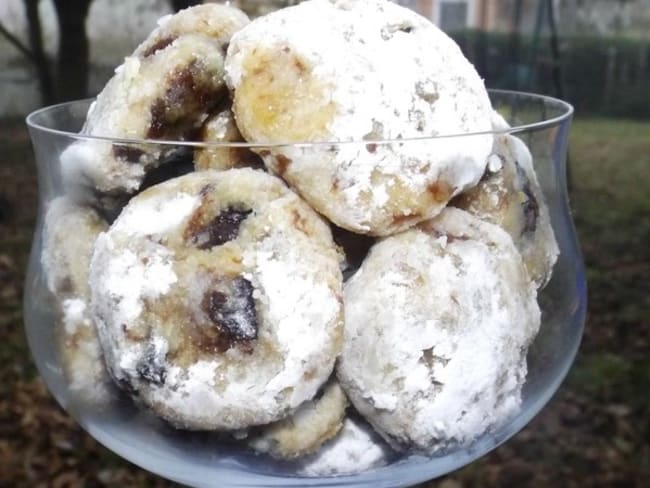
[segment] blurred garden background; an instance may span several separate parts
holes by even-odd
[[[445,488],[482,487],[646,487],[650,482],[650,337],[650,0],[401,0],[431,18],[455,38],[490,87],[540,92],[566,99],[577,108],[570,136],[571,205],[588,272],[589,304],[584,340],[575,364],[558,393],[538,417],[510,441],[479,461],[425,486]],[[53,400],[40,381],[25,342],[22,319],[22,287],[37,208],[36,167],[23,117],[30,111],[44,105],[97,94],[118,64],[155,25],[156,18],[196,2],[163,0],[0,0],[0,487],[152,487],[175,486],[118,458],[85,434]],[[289,2],[279,0],[235,0],[253,16]]]

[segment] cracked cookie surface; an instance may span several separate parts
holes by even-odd
[[[343,351],[337,368],[338,377],[352,403],[388,442],[398,450],[414,449],[430,453],[443,450],[453,445],[465,445],[492,427],[508,419],[518,410],[526,371],[526,350],[539,328],[540,318],[535,289],[510,236],[497,226],[484,222],[461,210],[448,208],[437,217],[403,233],[382,239],[374,245],[359,270],[345,285],[345,327]]]
[[[256,19],[234,35],[226,56],[226,80],[234,95],[233,109],[240,130],[248,141],[262,144],[325,141],[361,141],[355,144],[271,147],[259,153],[269,169],[287,181],[317,210],[339,226],[360,234],[385,235],[400,231],[437,214],[455,194],[479,181],[493,141],[490,134],[386,144],[379,141],[490,131],[490,102],[481,79],[455,43],[429,21],[407,9],[383,0],[339,1],[311,0]]]
[[[195,140],[202,125],[212,112],[228,95],[224,80],[224,64],[225,50],[232,34],[248,22],[246,15],[233,7],[213,4],[191,7],[161,20],[159,26],[119,67],[89,109],[81,134],[130,140],[171,140],[178,141]],[[75,191],[105,207],[115,206],[140,189],[148,173],[176,156],[180,149],[173,145],[138,142],[112,143],[108,141],[81,138],[62,153],[62,174],[69,192]]]
[[[534,168],[532,155],[524,142],[518,137],[508,134],[496,134],[493,150],[489,157],[485,174],[477,185],[454,198],[449,204],[469,212],[485,221],[498,225],[508,232],[517,248],[520,252],[529,274],[539,289],[545,286],[551,278],[553,267],[559,254],[559,250],[550,219],[548,207]],[[508,125],[495,115],[495,129],[507,129]]]
[[[183,176],[152,187],[134,198],[107,232],[99,237],[92,260],[90,279],[93,309],[109,370],[118,383],[153,411],[175,425],[190,429],[240,429],[279,420],[313,397],[330,374],[340,350],[342,335],[342,297],[338,255],[328,225],[280,180],[263,172],[245,168],[225,171],[203,171]]]

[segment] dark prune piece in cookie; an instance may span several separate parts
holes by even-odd
[[[239,277],[232,280],[217,282],[215,287],[206,293],[202,302],[202,307],[204,311],[219,331],[218,336],[222,338],[221,342],[225,343],[227,349],[237,342],[257,339],[258,328],[255,304],[253,297],[254,288],[248,279]]]
[[[191,230],[191,243],[200,249],[208,249],[212,247],[221,245],[236,238],[238,235],[240,225],[250,214],[252,210],[243,210],[236,207],[228,207],[217,214],[212,220],[205,224]]]

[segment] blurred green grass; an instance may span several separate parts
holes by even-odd
[[[602,119],[576,120],[571,135],[570,153],[573,184],[571,203],[587,270],[589,293],[589,324],[594,330],[587,329],[583,350],[588,353],[614,349],[630,358],[647,356],[650,300],[650,123]]]
[[[574,189],[572,201],[578,228],[588,246],[603,246],[610,252],[601,254],[610,254],[609,259],[620,259],[620,252],[629,257],[631,244],[639,244],[650,236],[650,124],[636,121],[604,119],[577,119],[572,126],[570,140],[570,159]]]

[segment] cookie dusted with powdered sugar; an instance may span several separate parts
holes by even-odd
[[[246,147],[233,145],[227,145],[227,143],[234,143],[245,142],[237,127],[230,105],[230,101],[226,100],[205,122],[198,135],[198,141],[208,143],[194,149],[194,165],[196,170],[223,170],[241,167],[250,167],[262,169],[264,165],[258,155]]]
[[[76,204],[73,200],[67,197],[58,197],[48,203],[45,215],[43,235],[43,247],[41,255],[41,262],[45,275],[48,289],[57,296],[67,295],[88,296],[87,280],[88,276],[88,266],[96,236],[107,228],[107,224],[93,209]]]
[[[90,108],[81,134],[127,139],[172,140],[179,141],[195,139],[197,133],[212,111],[228,96],[224,81],[224,48],[233,32],[248,22],[246,15],[231,7],[211,4],[188,9],[165,19],[161,24],[116,71]],[[71,145],[61,156],[63,177],[70,191],[86,191],[92,200],[109,207],[120,200],[120,196],[132,194],[139,190],[148,172],[171,159],[180,149],[172,145],[125,143],[111,143],[98,140],[83,140]]]
[[[242,11],[232,6],[215,3],[200,4],[182,10],[172,15],[168,15],[158,20],[158,26],[135,51],[134,56],[146,57],[166,47],[176,39],[187,34],[199,34],[207,37],[214,41],[224,54],[232,36],[236,32],[249,22],[248,16]]]
[[[490,134],[427,140],[405,144],[381,144],[377,140],[410,138],[489,131],[491,107],[483,82],[453,41],[429,21],[410,10],[385,0],[310,0],[254,20],[233,36],[226,57],[226,81],[235,94],[233,107],[239,129],[248,141],[259,143],[290,143],[312,141],[364,141],[368,143],[273,147],[260,151],[267,166],[297,190],[313,207],[336,224],[357,233],[384,235],[399,231],[436,215],[455,194],[477,183],[483,172],[493,142]]]
[[[535,289],[510,236],[498,226],[487,223],[459,209],[447,208],[437,217],[403,233],[380,240],[373,248],[360,269],[345,285],[345,329],[343,350],[337,370],[338,377],[353,405],[395,448],[402,450],[414,449],[431,453],[458,445],[466,445],[490,429],[510,419],[518,410],[521,400],[521,389],[526,376],[526,350],[539,328],[540,316]]]
[[[128,57],[102,91],[89,111],[83,134],[117,137],[132,139],[167,139],[184,140],[199,129],[213,107],[225,96],[223,81],[223,57],[213,42],[203,36],[187,35],[177,39],[170,45],[147,58]],[[156,167],[176,147],[151,144],[117,144],[96,140],[88,140],[74,143],[62,155],[62,172],[68,186],[86,186],[101,194],[129,194],[138,190],[147,172]]]
[[[305,459],[299,470],[300,474],[308,476],[326,476],[355,474],[386,465],[396,456],[392,450],[371,427],[361,420],[355,417],[346,417],[343,426],[338,435],[325,444],[317,453]]]
[[[189,429],[240,429],[281,419],[312,398],[331,373],[342,342],[342,282],[338,255],[328,225],[279,179],[264,172],[247,169],[234,169],[226,171],[204,171],[190,174],[156,185],[134,197],[108,231],[98,238],[91,265],[92,306],[107,364],[116,381],[139,401],[176,426]]]
[[[258,432],[251,435],[248,441],[248,445],[257,451],[271,454],[274,458],[285,459],[290,459],[316,452],[326,441],[337,435],[342,427],[348,402],[342,389],[336,380],[332,378],[314,398],[301,405],[298,410],[288,417],[272,424],[260,428]]]
[[[533,158],[528,148],[522,140],[509,134],[497,134],[495,138],[493,151],[489,157],[486,172],[477,186],[466,191],[453,199],[449,204],[461,208],[486,221],[500,226],[509,233],[522,256],[528,272],[538,288],[543,287],[550,279],[553,267],[559,254],[559,250],[551,224],[547,205],[533,166]],[[495,129],[507,130],[508,126],[500,117],[495,119]]]
[[[90,295],[88,284],[88,271],[94,243],[98,235],[108,227],[105,221],[93,210],[76,204],[66,197],[60,197],[49,202],[45,216],[41,260],[48,289],[54,294],[58,309],[57,324],[57,333],[62,366],[71,391],[78,400],[100,403],[108,399],[108,387],[110,380],[105,368],[95,328],[91,317],[89,305]]]

